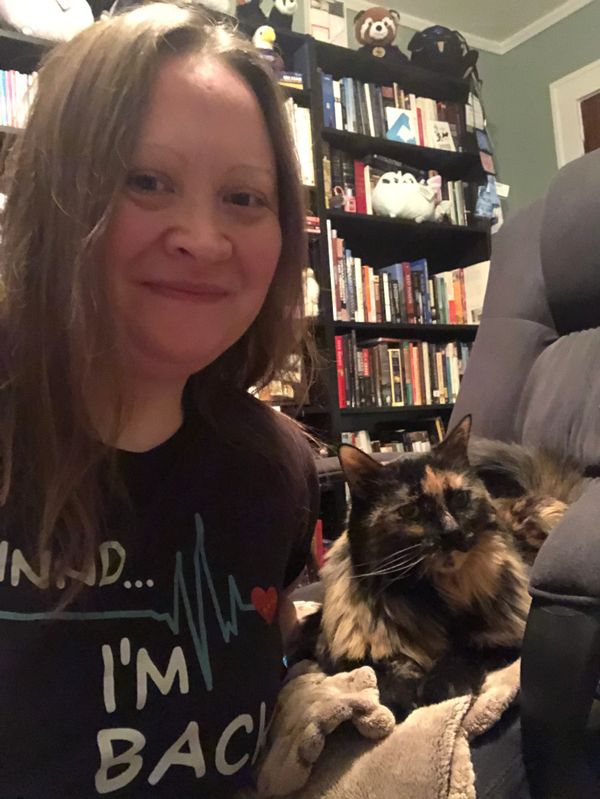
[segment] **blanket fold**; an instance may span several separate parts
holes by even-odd
[[[288,799],[467,799],[475,799],[475,779],[470,756],[470,741],[490,729],[518,696],[520,661],[488,675],[480,693],[451,699],[438,704],[416,709],[402,724],[395,725],[392,713],[380,704],[375,674],[369,667],[331,676],[324,675],[315,664],[305,661],[293,669],[281,693],[269,735],[269,744],[259,770],[258,788],[260,797],[284,796]]]

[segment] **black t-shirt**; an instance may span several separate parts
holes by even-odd
[[[115,503],[108,521],[109,534],[99,547],[95,574],[88,575],[89,584],[67,611],[53,613],[60,590],[44,587],[44,576],[32,570],[14,530],[4,530],[0,544],[0,798],[5,799],[64,799],[102,796],[153,799],[230,796],[249,782],[252,765],[274,705],[282,671],[282,647],[276,612],[279,592],[299,575],[307,557],[317,507],[318,485],[308,445],[294,449],[304,479],[286,482],[282,471],[261,456],[228,444],[213,430],[192,416],[170,440],[145,454],[120,453],[120,462],[131,499],[126,505]]]

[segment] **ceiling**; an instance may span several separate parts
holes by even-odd
[[[505,52],[586,5],[593,0],[408,0],[391,0],[390,5],[399,10],[402,22],[409,27],[419,29],[429,24],[438,23],[461,31],[472,45],[500,53]]]

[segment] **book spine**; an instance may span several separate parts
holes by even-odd
[[[334,79],[332,83],[333,88],[334,106],[334,122],[336,130],[344,131],[341,99],[341,94],[340,81]]]
[[[321,76],[323,107],[323,123],[324,127],[332,128],[336,128],[335,115],[333,85],[333,80],[332,76],[324,73]]]
[[[392,314],[390,293],[389,276],[386,272],[380,275],[383,290],[384,308],[384,322],[390,322],[394,321]]]
[[[382,323],[384,321],[382,313],[382,308],[381,295],[382,287],[380,284],[380,277],[378,273],[373,273],[371,277],[373,282],[375,299],[375,307],[376,311],[375,316],[375,321],[378,323]]]
[[[431,381],[431,372],[429,354],[429,345],[426,343],[422,343],[421,347],[423,370],[425,398],[425,404],[429,405],[433,404],[432,388]]]
[[[351,250],[345,249],[345,272],[347,277],[348,291],[348,295],[347,300],[348,304],[348,308],[347,308],[350,321],[356,321],[356,291],[354,271],[354,262]]]
[[[365,97],[365,103],[367,112],[368,126],[368,135],[373,137],[376,135],[375,130],[373,111],[371,103],[370,89],[370,85],[368,83],[363,85],[363,89]]]
[[[369,322],[373,323],[377,322],[377,296],[374,277],[374,271],[372,267],[368,267],[368,284],[370,296],[370,311]]]
[[[464,325],[469,323],[469,317],[467,308],[466,287],[465,283],[464,268],[458,269],[459,275],[459,285],[461,300],[461,313]]]
[[[364,164],[363,173],[365,189],[366,214],[373,215],[372,198],[372,194],[371,171],[370,166]]]
[[[413,288],[412,284],[410,262],[403,262],[402,264],[405,300],[406,314],[408,323],[415,323],[416,321],[414,299]]]
[[[343,347],[343,337],[340,335],[335,335],[335,343],[336,365],[337,376],[338,398],[339,408],[343,409],[347,407],[346,392],[346,388]]]
[[[365,181],[365,166],[361,161],[355,160],[354,163],[354,177],[356,201],[356,213],[367,214],[366,188]]]
[[[402,342],[402,363],[405,389],[406,401],[407,405],[411,406],[415,405],[415,401],[413,389],[412,376],[411,355],[409,342]]]
[[[392,406],[392,380],[389,355],[389,352],[386,345],[382,343],[377,345],[374,349],[375,350],[379,366],[380,391],[381,395],[381,403],[383,407],[387,407]]]
[[[334,264],[333,247],[333,238],[335,231],[332,230],[331,221],[327,219],[326,224],[328,250],[329,270],[330,278],[331,300],[333,321],[340,321],[339,313],[341,308],[339,289],[337,282],[337,273],[336,264]]]
[[[354,259],[355,286],[356,288],[356,303],[355,322],[365,322],[364,307],[363,277],[362,275],[362,263],[360,258],[356,257]]]

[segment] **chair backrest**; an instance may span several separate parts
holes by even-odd
[[[556,176],[546,197],[509,219],[493,240],[490,276],[480,328],[452,417],[451,426],[467,413],[473,414],[473,430],[477,435],[544,446],[572,455],[585,464],[600,463],[600,150],[567,165]]]

